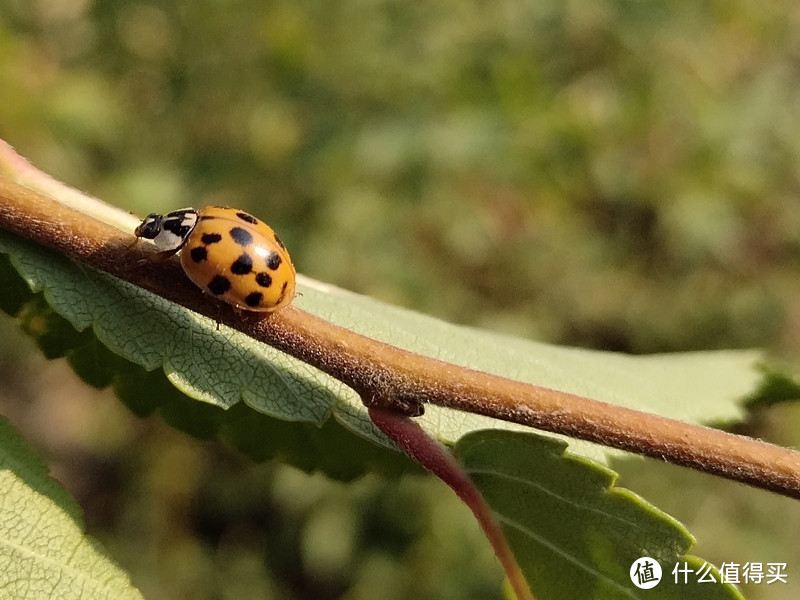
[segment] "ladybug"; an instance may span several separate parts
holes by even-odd
[[[215,206],[197,209],[187,208],[161,215],[153,213],[147,216],[135,230],[136,237],[152,240],[161,251],[161,257],[165,258],[180,251],[181,264],[188,277],[204,291],[238,309],[261,312],[271,312],[287,306],[295,296],[295,270],[285,246],[269,226],[255,217],[239,209]]]

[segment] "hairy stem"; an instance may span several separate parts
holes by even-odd
[[[246,319],[206,297],[185,277],[176,259],[155,265],[141,260],[155,252],[151,244],[133,244],[133,235],[73,209],[16,182],[0,177],[0,227],[52,248],[84,264],[109,273],[227,325],[317,367],[355,389],[365,402],[413,414],[415,406],[427,403],[480,414],[586,440],[671,462],[800,499],[800,454],[760,441],[645,413],[439,361],[391,346],[342,328],[292,306],[264,317]]]

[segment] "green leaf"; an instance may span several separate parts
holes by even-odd
[[[453,448],[472,479],[481,490],[500,523],[537,600],[612,599],[742,599],[735,587],[718,583],[697,583],[697,574],[691,573],[686,584],[681,573],[677,585],[673,573],[676,563],[682,570],[685,564],[696,573],[706,561],[687,554],[694,542],[691,534],[678,523],[628,490],[613,486],[616,476],[612,471],[584,459],[565,453],[566,443],[533,434],[489,430],[467,434]],[[635,587],[629,575],[632,562],[644,556],[657,560],[662,567],[662,580],[655,588],[644,590]],[[712,568],[711,575],[720,580],[719,572]]]
[[[213,406],[229,408],[241,401],[257,413],[285,421],[321,427],[332,419],[351,432],[385,447],[394,446],[372,425],[356,393],[340,382],[302,362],[130,284],[78,264],[4,232],[0,236],[0,251],[10,253],[12,265],[36,293],[41,291],[52,312],[63,317],[84,336],[91,327],[92,336],[112,352],[147,371],[161,370],[180,393]],[[737,421],[743,416],[738,401],[753,392],[761,376],[754,367],[760,355],[752,351],[709,352],[640,357],[554,346],[457,326],[319,283],[301,277],[297,305],[330,321],[388,343],[453,363],[609,402],[693,422]],[[523,429],[484,417],[430,406],[419,422],[431,434],[449,444],[471,430],[490,428]],[[85,339],[50,329],[39,340],[85,345]],[[574,442],[572,451],[604,461],[606,450],[587,443]],[[106,360],[98,367],[93,359],[84,360],[83,378],[109,378],[112,374],[94,375],[85,368],[114,370],[113,361]],[[200,423],[177,412],[174,420],[191,431]],[[37,323],[50,318],[42,304],[31,309]],[[199,427],[201,435],[213,435],[214,423]],[[153,394],[145,394],[140,407],[154,402]]]
[[[800,398],[800,383],[794,372],[795,368],[789,365],[781,365],[776,361],[772,360],[759,366],[763,376],[757,388],[747,401],[747,407],[768,406],[779,403]]]
[[[0,418],[0,596],[17,600],[52,599],[141,599],[142,595],[132,586],[128,577],[105,553],[98,543],[85,535],[79,509],[65,491],[48,475],[45,467],[5,419]]]
[[[6,289],[25,288],[26,294],[17,304],[17,318],[25,331],[32,336],[49,358],[64,357],[83,380],[99,389],[111,385],[118,397],[137,415],[146,416],[156,411],[173,427],[202,438],[217,436],[226,441],[256,461],[277,458],[307,471],[321,470],[331,477],[344,481],[352,480],[368,470],[389,474],[419,470],[417,466],[384,445],[377,445],[365,438],[355,437],[335,419],[329,419],[321,424],[276,419],[254,410],[245,403],[239,403],[224,411],[212,404],[197,401],[184,393],[169,380],[162,368],[149,371],[113,352],[88,328],[79,332],[50,306],[43,295],[32,293],[5,255],[0,255],[0,277]]]

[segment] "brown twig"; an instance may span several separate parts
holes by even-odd
[[[422,402],[480,414],[586,440],[671,462],[800,499],[800,453],[744,437],[632,410],[450,364],[387,345],[342,328],[292,306],[260,319],[245,319],[204,296],[184,275],[176,260],[132,267],[155,250],[144,242],[132,247],[133,236],[0,176],[0,227],[52,248],[80,262],[130,282],[199,313],[204,314],[317,367],[358,391],[367,405],[378,399],[388,399],[389,407],[412,408]]]

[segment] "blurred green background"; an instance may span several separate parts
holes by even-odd
[[[452,321],[558,343],[638,353],[759,346],[795,364],[800,350],[800,9],[792,0],[640,1],[547,0],[522,2],[344,0],[339,2],[227,0],[3,0],[0,4],[0,135],[41,168],[69,184],[139,214],[214,203],[244,207],[270,223],[287,243],[300,273]],[[116,399],[80,384],[61,360],[48,364],[7,318],[0,320],[0,410],[24,431],[85,509],[88,529],[107,546],[150,600],[189,598],[500,598],[500,571],[467,512],[439,483],[414,476],[388,482],[370,476],[347,486],[276,464],[254,465],[214,443],[199,442],[171,429],[158,419],[137,420]],[[787,562],[790,584],[745,586],[750,599],[795,599],[800,591],[800,518],[795,501],[637,458],[618,465],[623,483],[683,520],[698,537],[697,553],[714,562]],[[800,408],[785,405],[757,411],[742,431],[786,445],[800,445]]]

